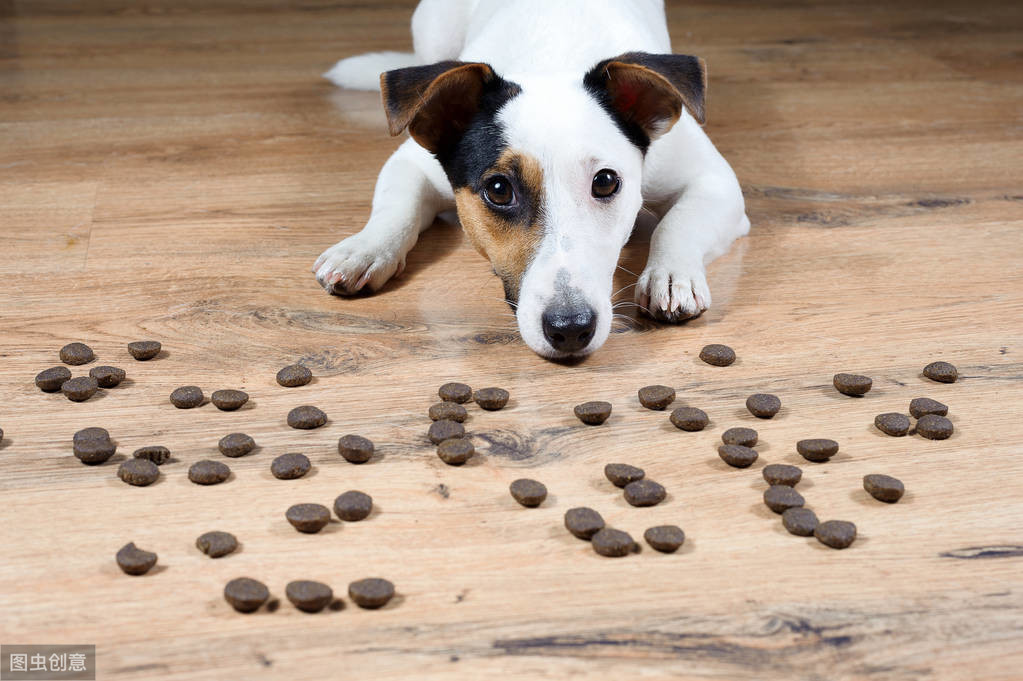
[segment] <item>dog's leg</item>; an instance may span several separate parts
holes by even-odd
[[[379,290],[389,279],[404,270],[406,255],[417,242],[419,234],[431,225],[438,213],[454,207],[453,194],[444,172],[435,158],[410,138],[386,162],[377,180],[371,215],[366,225],[360,232],[341,241],[322,253],[313,266],[317,281],[330,293],[353,294],[365,289],[371,291]]]

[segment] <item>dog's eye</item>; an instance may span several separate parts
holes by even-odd
[[[592,195],[597,198],[607,198],[615,194],[620,189],[621,183],[621,179],[613,170],[607,169],[603,169],[594,176],[592,183]]]
[[[497,206],[507,206],[511,204],[515,198],[515,194],[510,181],[507,177],[499,175],[487,180],[484,187],[484,195],[487,201]]]

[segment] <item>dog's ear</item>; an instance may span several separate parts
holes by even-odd
[[[661,54],[630,52],[598,63],[584,76],[584,85],[612,115],[630,138],[644,148],[654,139],[670,130],[680,117],[683,107],[702,125],[705,121],[706,68],[703,59],[687,55]]]
[[[397,135],[407,128],[412,138],[425,148],[435,154],[458,141],[480,108],[484,92],[503,82],[488,64],[453,61],[445,61],[430,65],[410,67],[384,72],[380,77],[382,97],[391,135]]]

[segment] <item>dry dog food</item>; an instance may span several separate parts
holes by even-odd
[[[230,389],[218,390],[212,393],[211,400],[216,407],[223,411],[233,411],[239,409],[248,401],[249,395],[243,391]]]
[[[512,497],[523,506],[531,508],[539,506],[547,497],[547,490],[546,486],[539,482],[531,479],[517,479],[511,483],[509,488]]]
[[[203,553],[212,558],[217,558],[225,556],[233,552],[237,549],[238,545],[237,539],[233,534],[222,531],[211,531],[200,535],[196,540],[196,547]]]
[[[709,424],[709,419],[707,415],[703,410],[693,407],[680,407],[673,410],[669,417],[670,422],[677,428],[685,431],[694,432],[703,430]]]
[[[805,502],[804,498],[793,487],[785,485],[772,485],[764,492],[763,497],[764,503],[773,511],[780,514],[791,508],[804,506]]]
[[[567,510],[564,517],[564,523],[569,532],[580,539],[588,540],[597,532],[605,527],[605,522],[598,512],[588,507],[578,507]]]
[[[882,432],[892,436],[903,436],[907,434],[910,428],[910,421],[908,417],[900,413],[884,413],[876,416],[874,422],[875,427]]]
[[[112,388],[117,386],[126,378],[126,374],[125,370],[111,366],[101,366],[90,369],[89,376],[96,379],[98,386],[102,388]]]
[[[341,437],[338,442],[338,452],[345,460],[351,463],[365,463],[371,458],[374,452],[374,444],[368,439],[358,435],[350,434]]]
[[[310,460],[304,455],[300,453],[287,453],[275,458],[271,464],[271,473],[275,478],[285,480],[301,478],[310,470],[311,466]]]
[[[911,401],[909,409],[913,417],[918,419],[926,415],[931,414],[942,416],[946,416],[948,412],[948,406],[938,401],[928,398],[916,398]]]
[[[799,454],[805,459],[812,462],[826,462],[838,452],[839,448],[839,444],[833,440],[822,438],[815,438],[813,439],[806,439],[798,441],[796,447]]]
[[[130,485],[137,486],[147,486],[155,482],[159,477],[159,469],[157,465],[151,461],[144,459],[138,459],[135,458],[127,460],[120,464],[117,475],[120,479]]]
[[[224,588],[224,598],[237,611],[243,613],[250,613],[255,611],[269,599],[269,590],[262,582],[246,577],[241,577],[229,581]]]
[[[461,423],[465,421],[467,417],[467,411],[462,405],[454,402],[446,402],[442,401],[431,406],[428,411],[429,418],[434,421],[443,420],[451,420]]]
[[[765,481],[771,486],[782,485],[793,487],[801,480],[802,470],[796,466],[784,464],[767,464],[762,471],[762,475]]]
[[[605,527],[596,532],[591,538],[591,543],[595,552],[602,556],[611,557],[621,557],[627,555],[634,550],[636,546],[635,542],[629,534],[623,531]]]
[[[657,482],[647,479],[644,479],[628,483],[624,488],[624,498],[631,505],[637,507],[645,507],[657,505],[666,498],[666,491],[664,487]]]
[[[171,393],[170,398],[171,403],[176,407],[180,409],[188,409],[198,407],[204,403],[204,395],[202,390],[197,386],[184,386],[176,389]]]
[[[733,349],[728,346],[720,344],[710,344],[703,347],[699,355],[701,360],[708,364],[722,367],[731,365],[736,360],[736,355]]]
[[[327,585],[319,582],[306,580],[290,581],[286,586],[285,593],[288,600],[298,609],[304,612],[313,613],[319,612],[333,601],[333,590]]]
[[[307,430],[317,428],[325,424],[327,420],[327,415],[321,410],[314,406],[306,405],[294,408],[290,411],[287,417],[287,422],[290,427],[297,429],[303,429]]]
[[[156,357],[159,353],[162,347],[160,342],[156,341],[137,341],[128,343],[127,347],[129,352],[133,358],[139,361],[145,361]]]
[[[846,548],[852,544],[856,537],[856,526],[851,522],[839,520],[831,520],[820,523],[814,531],[814,536],[822,543],[830,547],[838,549],[842,549]]]
[[[783,525],[788,532],[794,535],[807,537],[813,535],[819,523],[817,516],[812,510],[804,507],[793,507],[786,510],[782,513],[782,519]]]
[[[438,389],[438,394],[442,401],[453,402],[461,404],[469,402],[473,396],[473,392],[470,386],[463,383],[451,382],[443,385]]]
[[[312,378],[312,373],[310,369],[302,365],[295,364],[287,366],[278,371],[276,377],[278,384],[284,387],[296,387],[303,386],[309,383]]]
[[[671,525],[664,525],[648,528],[644,533],[644,539],[651,547],[658,551],[665,553],[672,553],[678,550],[683,544],[685,539],[685,535],[682,529],[677,526]]]
[[[585,424],[590,425],[599,425],[605,422],[612,412],[612,404],[605,401],[590,401],[578,405],[574,407],[574,412],[577,418]]]
[[[903,495],[905,490],[902,482],[895,478],[887,475],[879,474],[869,474],[863,477],[863,487],[871,496],[880,501],[888,503],[896,503]]]
[[[446,440],[454,438],[463,438],[465,434],[465,430],[462,424],[455,421],[447,420],[440,420],[432,423],[428,431],[428,438],[435,444],[439,444]]]
[[[750,413],[758,418],[769,419],[776,415],[780,409],[781,405],[780,399],[776,396],[772,394],[753,394],[746,399],[746,406]]]
[[[675,400],[676,394],[674,389],[670,387],[662,385],[649,385],[638,390],[638,398],[642,406],[648,409],[655,410],[663,410]]]
[[[137,459],[144,459],[151,462],[156,465],[159,466],[167,462],[171,456],[171,452],[167,447],[161,446],[146,446],[136,449],[133,453],[133,457]]]
[[[473,400],[482,408],[490,411],[499,410],[506,406],[510,396],[508,391],[495,387],[476,390],[473,394]]]
[[[948,418],[934,414],[927,414],[918,419],[916,427],[916,432],[923,437],[932,440],[943,440],[948,438],[954,433],[954,427],[952,423]]]
[[[92,465],[100,464],[111,458],[116,450],[116,445],[111,441],[107,430],[99,427],[90,427],[76,432],[73,438],[73,451],[75,456],[85,464]]]
[[[616,463],[606,464],[604,471],[605,475],[609,481],[616,486],[622,488],[631,483],[643,479],[645,475],[645,471],[640,468],[626,464]]]
[[[866,376],[845,373],[834,374],[833,383],[835,388],[841,393],[850,396],[861,396],[869,392],[872,386],[872,379]]]
[[[304,533],[317,533],[327,525],[330,519],[330,510],[323,505],[312,503],[301,503],[289,507],[286,512],[286,519],[298,531]]]
[[[348,593],[353,602],[360,607],[366,609],[378,609],[387,604],[395,594],[395,587],[389,580],[378,578],[367,578],[350,583]]]
[[[461,465],[465,463],[472,457],[475,452],[474,446],[470,440],[466,438],[452,438],[443,441],[438,445],[437,450],[438,457],[445,463],[451,465]]]
[[[718,447],[718,451],[720,458],[729,465],[738,468],[746,468],[753,464],[758,457],[758,452],[748,446],[727,444]]]
[[[734,427],[728,429],[722,433],[721,439],[725,445],[737,445],[747,447],[752,447],[756,445],[758,440],[758,435],[757,431],[751,428],[741,427]]]
[[[243,456],[251,452],[255,446],[255,440],[250,436],[243,433],[231,433],[221,439],[218,443],[218,450],[225,456],[235,458]]]
[[[958,372],[955,366],[947,362],[941,361],[931,363],[924,367],[923,372],[924,376],[936,382],[949,383],[955,383],[958,377]]]
[[[143,550],[137,547],[134,542],[130,542],[121,548],[116,554],[116,561],[121,570],[127,574],[136,576],[146,574],[156,563],[158,558],[157,554]]]
[[[35,378],[35,383],[38,388],[45,392],[55,392],[59,391],[64,383],[71,379],[72,373],[66,366],[55,366],[39,373]]]
[[[225,464],[217,461],[209,460],[201,460],[192,464],[188,471],[188,478],[194,483],[202,485],[212,485],[221,483],[228,479],[230,475],[230,468]]]
[[[341,494],[334,500],[334,511],[341,520],[352,522],[360,521],[368,517],[372,510],[373,505],[371,496],[363,492],[355,490],[351,490]]]
[[[95,356],[93,350],[88,346],[79,342],[75,342],[64,346],[59,352],[60,360],[66,364],[73,365],[81,365],[86,364],[94,360]]]
[[[93,396],[98,390],[98,383],[96,379],[90,376],[84,376],[71,379],[62,384],[61,389],[62,393],[70,400],[76,402],[83,402]]]

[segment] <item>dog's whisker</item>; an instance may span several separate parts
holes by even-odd
[[[639,275],[638,275],[624,267],[620,265],[616,265],[617,269],[621,269],[622,271],[627,273],[638,278]]]
[[[634,282],[623,287],[611,295],[611,299],[614,299],[615,296],[630,288],[635,286],[637,284]]]

